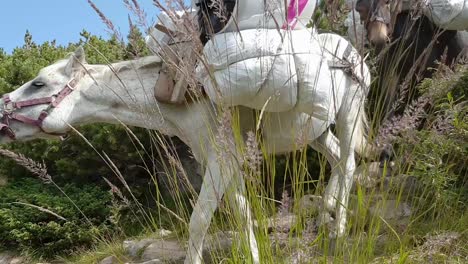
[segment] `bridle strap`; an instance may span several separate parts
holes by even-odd
[[[14,102],[10,99],[9,94],[5,94],[3,97],[4,105],[4,109],[0,111],[3,115],[2,119],[0,123],[0,132],[4,133],[12,139],[16,138],[14,131],[10,128],[10,121],[13,120],[26,124],[39,127],[41,131],[47,134],[56,135],[52,133],[45,132],[42,126],[45,119],[49,114],[52,109],[57,107],[65,98],[75,90],[75,87],[78,82],[77,79],[73,78],[56,94],[49,97],[45,97],[33,99]],[[39,105],[42,105],[45,104],[48,106],[42,110],[37,119],[33,119],[24,115],[16,113],[14,111],[27,107]]]
[[[77,83],[77,81],[76,79],[72,79],[72,80],[68,82],[62,90],[58,93],[53,102],[51,102],[51,106],[54,107],[58,106],[66,96],[67,96],[74,91],[74,87]]]
[[[38,105],[43,104],[51,103],[53,100],[53,98],[51,97],[45,97],[43,98],[34,99],[28,100],[15,102],[11,102],[13,107],[16,109],[20,109],[25,107]]]

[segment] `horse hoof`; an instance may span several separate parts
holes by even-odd
[[[335,240],[339,237],[338,236],[336,231],[330,231],[329,234],[329,238],[333,240]]]
[[[334,221],[333,217],[327,212],[322,212],[319,217],[318,221],[318,225],[321,226],[332,226],[332,224]]]
[[[393,151],[394,153],[393,146],[388,144],[384,146],[380,155],[380,167],[383,168],[385,163],[390,163],[391,159],[393,156]]]

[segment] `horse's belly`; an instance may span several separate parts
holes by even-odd
[[[265,115],[262,121],[262,129],[264,137],[264,143],[267,153],[287,153],[302,148],[306,145],[309,144],[325,132],[330,125],[330,122],[318,119],[306,114],[292,111],[279,113],[272,113]]]

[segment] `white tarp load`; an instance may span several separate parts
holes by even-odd
[[[468,30],[468,0],[425,0],[426,4],[425,13],[434,23],[442,28],[452,30]]]
[[[438,26],[445,29],[452,30],[468,30],[468,0],[422,0],[422,9],[425,15]],[[417,7],[420,2],[415,0],[402,0],[402,10],[412,10]]]
[[[343,40],[341,44],[330,37],[315,34],[306,29],[287,31],[271,29],[254,29],[216,35],[207,43],[204,49],[204,61],[198,65],[196,72],[198,81],[203,84],[204,88],[210,99],[216,103],[231,106],[241,105],[251,108],[273,112],[281,112],[290,110],[301,105],[308,108],[306,112],[314,112],[319,119],[328,120],[330,115],[335,115],[328,109],[335,109],[330,104],[341,102],[332,102],[335,98],[342,98],[337,94],[344,91],[333,91],[331,82],[332,77],[327,74],[330,60],[340,61],[347,46],[347,42]],[[326,45],[330,50],[324,51]],[[323,67],[327,67],[326,71],[322,71]]]
[[[439,27],[450,30],[468,31],[468,0],[425,0],[422,4],[424,14]],[[347,35],[354,45],[359,47],[360,46],[367,41],[367,33],[364,25],[360,20],[360,16],[358,12],[354,10],[357,0],[346,0],[347,7],[352,11],[349,12],[344,24],[348,29]],[[402,0],[402,10],[412,10],[417,7],[418,2],[414,0]],[[463,38],[468,33],[462,32],[458,34]],[[462,42],[468,43],[467,39]]]
[[[209,69],[205,69],[205,64],[199,64],[197,71],[199,80],[204,86],[205,90],[210,98],[217,103],[231,106],[240,105],[261,109],[269,101],[265,109],[269,111],[280,112],[293,108],[297,100],[297,76],[294,55],[290,44],[292,40],[289,32],[270,29],[252,29],[238,32],[232,32],[216,35],[205,45],[204,56]],[[309,30],[304,33],[310,35]]]

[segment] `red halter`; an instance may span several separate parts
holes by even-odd
[[[62,100],[67,96],[74,91],[77,80],[74,78],[68,82],[62,90],[52,96],[15,102],[11,101],[8,94],[3,95],[4,107],[0,112],[3,116],[0,123],[0,132],[6,135],[12,139],[16,139],[16,135],[10,126],[10,121],[13,120],[23,123],[28,124],[39,127],[44,133],[53,135],[57,135],[59,134],[49,133],[44,131],[42,127],[43,122],[45,118],[49,115],[51,110],[59,105]],[[17,110],[26,107],[34,106],[43,104],[47,104],[47,107],[42,111],[37,119],[33,119],[24,115],[19,114],[14,112]]]

